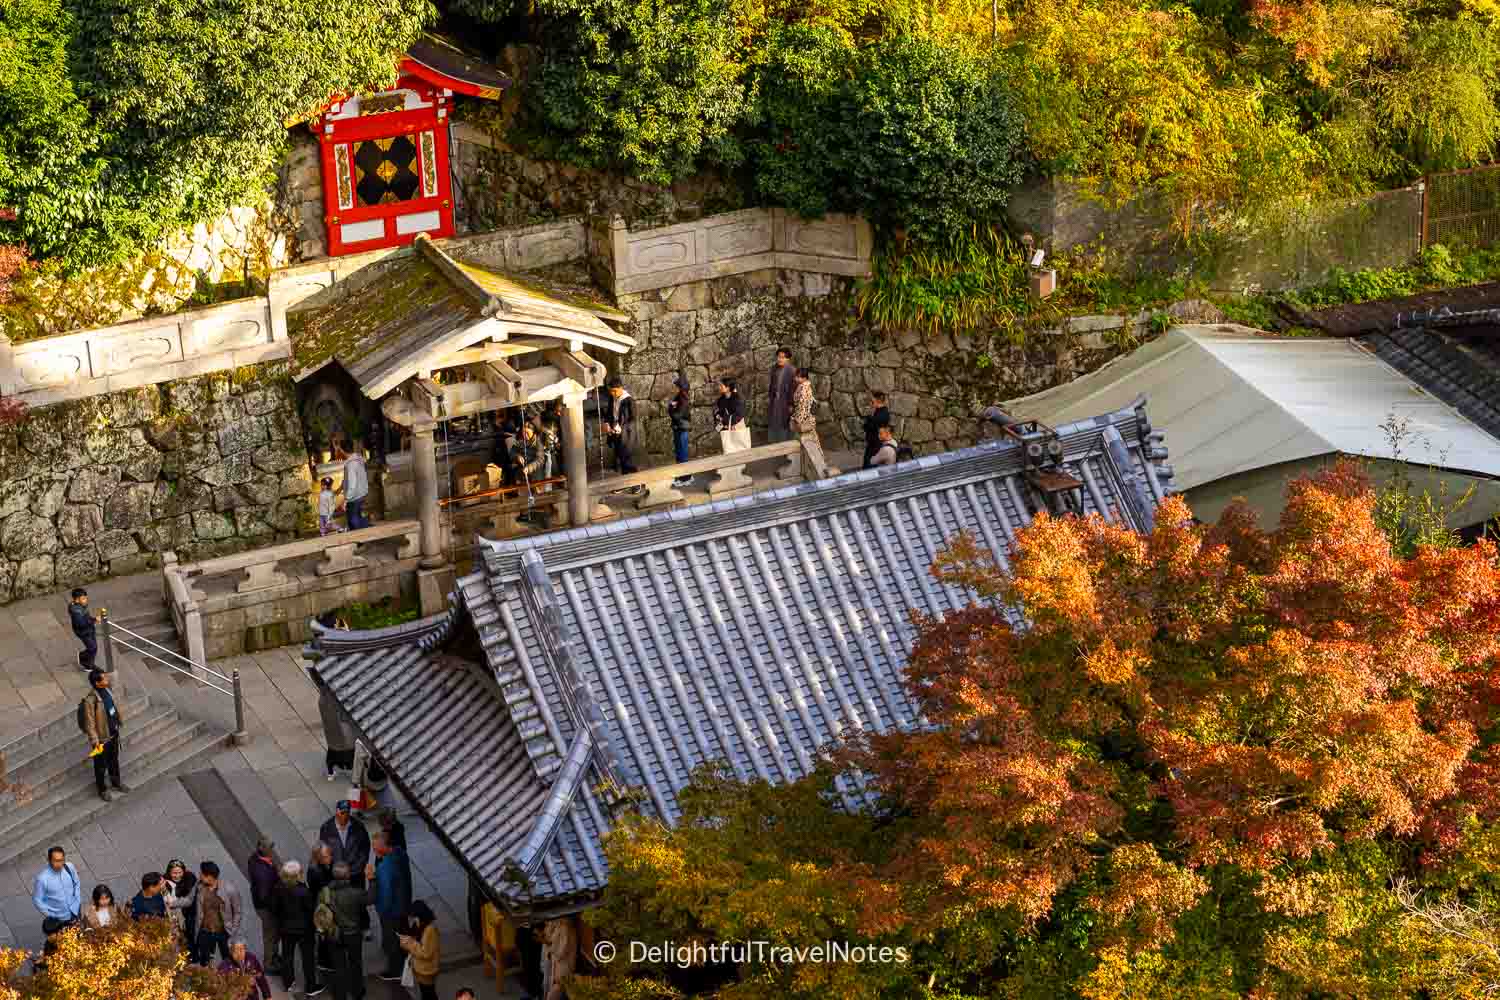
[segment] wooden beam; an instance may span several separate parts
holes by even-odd
[[[479,367],[481,373],[492,394],[506,401],[504,405],[513,405],[521,401],[524,395],[522,375],[502,360],[495,359],[481,363]]]
[[[602,384],[605,370],[603,363],[581,352],[570,352],[559,350],[552,350],[545,353],[547,360],[558,368],[564,376],[572,379],[586,390],[595,388]]]
[[[433,364],[436,369],[445,369],[480,363],[491,360],[504,360],[510,357],[530,352],[528,348],[502,343],[491,343],[462,349],[434,360]],[[504,339],[503,333],[497,340]]]

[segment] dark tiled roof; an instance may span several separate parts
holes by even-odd
[[[465,696],[487,695],[503,717],[453,710],[433,721],[419,702],[401,709],[365,692],[344,707],[413,795],[442,794],[453,746],[505,747],[505,760],[468,769],[475,786],[489,790],[501,764],[508,796],[446,794],[432,819],[478,875],[514,908],[542,909],[589,897],[606,882],[598,838],[607,827],[610,806],[627,787],[639,791],[642,805],[670,823],[679,817],[677,795],[697,765],[720,759],[740,776],[782,782],[806,775],[827,745],[859,729],[883,731],[922,724],[901,673],[914,638],[911,611],[936,616],[966,605],[969,594],[937,584],[928,569],[944,543],[962,529],[973,533],[1003,560],[1013,537],[1032,517],[1019,445],[998,440],[975,448],[760,494],[513,542],[479,543],[480,569],[457,582],[454,605],[474,625],[491,676]],[[1083,507],[1145,530],[1172,481],[1164,450],[1139,407],[1059,428],[1068,470],[1084,482]],[[313,644],[334,663],[335,693],[440,685],[447,673],[439,654],[420,651],[445,639],[431,623],[421,639],[348,654],[335,649],[359,639],[326,633]],[[529,893],[497,877],[504,857],[529,873]],[[850,806],[864,800],[862,789],[850,783],[841,789]],[[404,747],[405,760],[388,759],[384,745]],[[483,845],[464,847],[474,830],[486,831]]]
[[[1467,338],[1435,330],[1409,328],[1371,334],[1360,338],[1360,343],[1427,391],[1452,407],[1492,436],[1500,437],[1500,346],[1488,338]]]
[[[408,50],[408,56],[415,61],[442,74],[471,85],[487,97],[497,97],[499,92],[509,88],[512,82],[510,77],[476,54],[466,51],[444,36],[427,33],[419,37]]]

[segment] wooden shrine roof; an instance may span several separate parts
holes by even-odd
[[[583,295],[531,277],[503,273],[452,258],[423,234],[418,236],[411,252],[370,265],[371,275],[352,274],[317,305],[291,312],[287,317],[296,380],[301,380],[336,360],[372,399],[379,399],[415,373],[442,368],[441,360],[459,350],[490,339],[526,338],[513,353],[523,353],[551,344],[575,351],[588,344],[623,354],[635,341],[604,321],[624,322],[629,316]]]

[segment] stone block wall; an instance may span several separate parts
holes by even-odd
[[[974,414],[985,405],[1039,391],[1091,370],[1136,345],[1147,333],[1147,317],[1091,317],[1016,344],[999,335],[890,334],[863,327],[849,307],[850,280],[783,269],[768,269],[743,275],[699,281],[621,298],[621,306],[637,318],[631,331],[639,346],[619,362],[619,373],[638,402],[643,447],[654,455],[670,455],[670,427],[664,411],[676,371],[683,370],[694,389],[694,454],[715,454],[719,449],[711,409],[718,389],[710,382],[725,374],[737,376],[756,438],[765,429],[769,372],[778,346],[791,348],[796,365],[811,368],[819,419],[819,434],[825,451],[863,450],[862,417],[868,411],[870,390],[886,390],[898,438],[922,455],[972,445],[978,435]]]
[[[183,559],[204,558],[292,537],[307,514],[310,486],[300,421],[285,361],[64,402],[32,411],[21,425],[0,435],[0,603],[105,577],[136,572],[159,564],[161,552],[174,551]]]
[[[451,160],[456,192],[457,224],[460,233],[533,223],[575,215],[609,218],[619,214],[628,224],[681,222],[745,207],[744,196],[731,182],[708,174],[684,179],[666,187],[623,176],[535,158],[479,128],[458,120],[451,128]]]

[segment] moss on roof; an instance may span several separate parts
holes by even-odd
[[[479,318],[475,303],[446,280],[434,266],[416,254],[400,262],[381,278],[321,308],[292,312],[288,318],[288,333],[291,340],[296,376],[300,378],[336,358],[346,365],[354,358],[367,356],[387,347],[407,331],[417,314],[429,314],[435,309],[452,309],[456,326]]]
[[[471,263],[455,260],[456,265],[487,291],[513,303],[518,300],[539,299],[549,303],[580,309],[600,318],[628,322],[631,317],[610,305],[590,289],[549,280],[536,272],[502,274]]]

